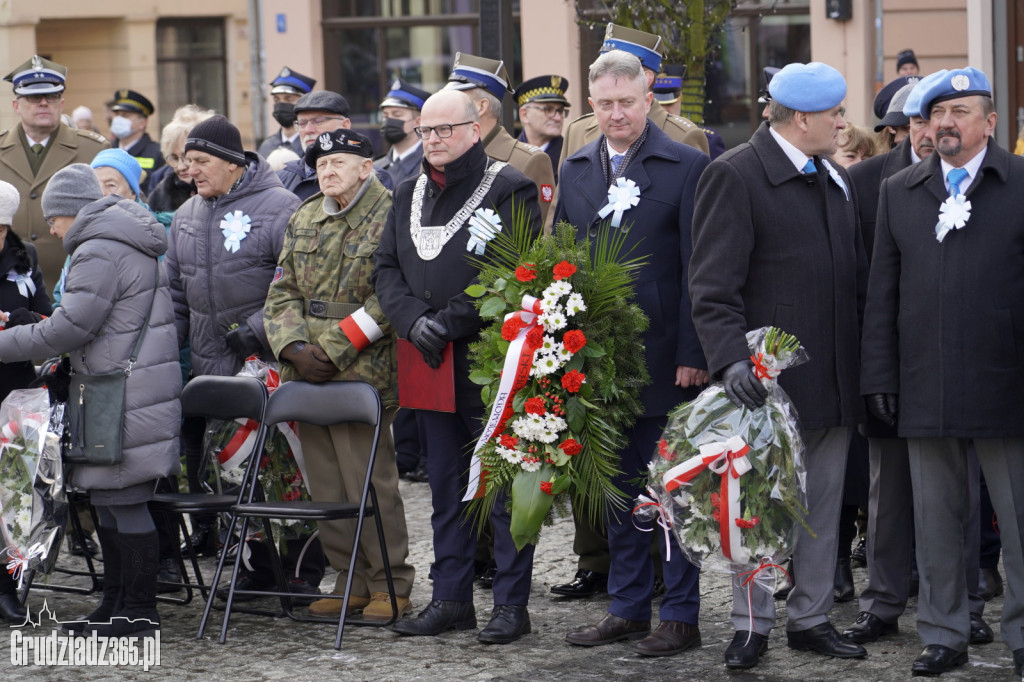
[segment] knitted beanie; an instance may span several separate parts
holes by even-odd
[[[87,205],[102,198],[103,194],[98,179],[90,166],[82,163],[68,165],[52,176],[43,192],[42,199],[42,207],[44,218],[59,217],[74,217]]]
[[[246,165],[246,159],[239,130],[222,115],[216,115],[196,125],[189,134],[185,146],[185,151],[195,150],[204,152],[238,165]]]
[[[12,226],[14,217],[20,204],[20,195],[17,189],[12,185],[4,181],[0,181],[0,225]]]
[[[139,182],[141,178],[142,169],[137,159],[122,149],[103,149],[96,155],[90,165],[94,169],[101,167],[109,167],[119,172],[128,184],[137,198],[140,194]]]

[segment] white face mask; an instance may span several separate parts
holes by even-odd
[[[111,124],[111,132],[115,138],[123,138],[129,136],[132,132],[132,121],[126,117],[118,115],[113,118]]]

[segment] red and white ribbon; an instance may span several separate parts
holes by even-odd
[[[383,331],[364,307],[339,321],[339,327],[359,353],[376,341],[383,337]]]
[[[28,548],[27,552],[23,555],[14,544],[10,545],[3,550],[0,554],[6,554],[8,558],[6,565],[6,570],[17,583],[17,589],[21,589],[23,585],[25,571],[28,570],[29,565],[32,560],[45,558],[48,549],[41,543],[36,543]]]
[[[518,318],[522,325],[507,351],[499,387],[487,422],[475,447],[470,466],[469,484],[462,501],[483,497],[486,483],[481,476],[481,461],[477,453],[482,449],[489,440],[501,432],[513,412],[513,399],[516,393],[527,384],[533,364],[533,359],[536,349],[530,347],[525,343],[528,332],[539,324],[538,320],[543,311],[540,299],[527,295],[521,300],[521,310],[508,314],[504,319]]]
[[[742,538],[735,521],[742,517],[740,505],[740,477],[752,469],[752,465],[747,457],[750,448],[738,435],[725,441],[706,444],[699,447],[699,454],[672,468],[663,475],[663,483],[669,494],[688,483],[707,468],[721,477],[719,523],[722,552],[726,559],[744,564],[749,558],[749,553],[742,545]]]

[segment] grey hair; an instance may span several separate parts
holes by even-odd
[[[647,77],[639,58],[622,50],[613,50],[600,55],[590,66],[588,80],[591,85],[598,79],[604,76],[611,76],[617,79],[621,78],[627,80],[637,81],[645,93],[648,89],[647,84]]]
[[[495,117],[500,125],[502,121],[502,105],[500,101],[486,90],[480,87],[476,87],[469,90],[465,91],[474,103],[473,109],[475,115],[473,119],[479,123],[479,116],[476,109],[475,102],[482,100],[488,103],[488,113]]]
[[[769,123],[773,125],[784,125],[794,118],[795,110],[783,105],[773,98],[769,104]]]

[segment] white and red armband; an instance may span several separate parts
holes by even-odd
[[[339,327],[359,353],[362,352],[377,340],[383,337],[383,331],[366,311],[364,306],[350,315],[340,320]]]

